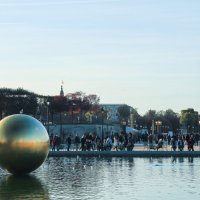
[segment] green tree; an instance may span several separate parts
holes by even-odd
[[[156,114],[156,110],[151,110],[147,111],[143,117],[148,130],[148,132],[150,132],[152,127],[152,121],[155,119],[157,115]]]
[[[1,107],[0,105],[1,119],[3,114],[6,116],[7,115],[16,114],[21,112],[35,116],[37,109],[37,96],[35,93],[25,90],[21,88],[16,89],[2,88],[0,90],[0,101]]]
[[[192,108],[184,110],[181,111],[180,121],[181,125],[181,126],[186,128],[188,132],[192,133],[193,132],[197,131],[198,129],[198,112],[194,111],[194,109]]]
[[[119,118],[119,119],[122,123],[122,121],[126,121],[127,122],[129,118],[130,114],[130,106],[129,106],[125,104],[120,106],[119,106],[118,110]]]
[[[165,111],[164,116],[164,120],[165,120],[163,124],[165,126],[171,130],[175,133],[177,132],[180,127],[180,122],[179,115],[172,110],[173,109],[169,109]]]

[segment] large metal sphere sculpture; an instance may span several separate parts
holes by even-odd
[[[32,117],[27,115],[21,114],[12,115],[7,117],[0,121],[0,167],[5,170],[13,174],[24,174],[32,172],[36,169],[43,163],[47,156],[49,151],[49,137],[47,132],[45,128],[39,121]]]

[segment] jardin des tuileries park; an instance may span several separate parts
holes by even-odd
[[[65,141],[67,137],[73,138],[77,135],[80,137],[85,134],[90,134],[97,135],[102,138],[116,134],[122,131],[140,135],[153,133],[154,134],[169,135],[167,134],[176,135],[181,135],[191,134],[199,137],[200,128],[200,124],[198,112],[197,112],[192,108],[184,108],[179,113],[175,113],[172,109],[156,111],[158,110],[147,110],[144,115],[140,115],[135,108],[125,104],[100,104],[100,98],[97,94],[88,95],[83,92],[79,92],[64,94],[62,85],[58,95],[52,96],[46,96],[41,94],[37,94],[21,88],[16,89],[4,88],[0,88],[0,119],[13,114],[25,114],[33,116],[41,122],[46,128],[49,135],[57,135],[61,138],[61,142]]]

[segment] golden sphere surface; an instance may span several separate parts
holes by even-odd
[[[12,115],[7,117],[0,121],[0,167],[5,170],[13,174],[24,174],[32,172],[36,169],[43,163],[47,156],[49,151],[49,137],[47,132],[44,126],[36,119],[30,116],[22,114]]]

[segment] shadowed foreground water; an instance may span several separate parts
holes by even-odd
[[[28,176],[24,176],[20,177],[6,174],[5,172],[1,171],[0,178],[0,200],[30,200],[66,200],[64,199],[77,200],[101,199],[116,200],[126,199],[143,200],[150,199],[159,200],[163,197],[165,200],[186,199],[199,200],[200,196],[200,192],[199,188],[200,184],[200,158],[115,158],[65,158],[48,158],[40,168]]]

